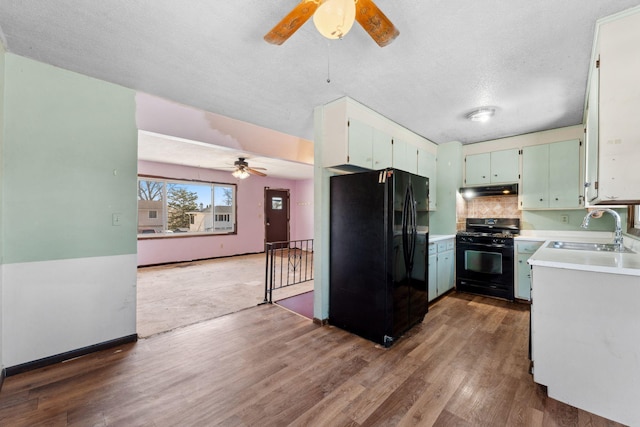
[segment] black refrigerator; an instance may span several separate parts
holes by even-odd
[[[330,273],[329,322],[336,326],[388,347],[405,332],[414,325],[421,322],[428,310],[428,246],[429,216],[428,207],[429,183],[428,178],[395,169],[379,170],[330,177]]]

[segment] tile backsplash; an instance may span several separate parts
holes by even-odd
[[[469,200],[466,200],[458,194],[457,198],[456,209],[457,218],[456,225],[458,231],[465,229],[465,222],[466,218],[521,218],[521,211],[518,210],[518,195],[508,196],[484,197],[480,197]]]

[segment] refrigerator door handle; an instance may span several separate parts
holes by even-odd
[[[417,238],[417,216],[415,196],[414,195],[412,186],[410,184],[409,189],[410,201],[411,223],[411,232],[410,249],[409,268],[408,272],[411,272],[413,268],[416,242]]]
[[[413,201],[412,188],[408,185],[405,195],[402,214],[402,230],[403,252],[405,267],[407,274],[411,273],[413,266],[413,255],[415,244],[415,218],[414,213],[415,207]]]

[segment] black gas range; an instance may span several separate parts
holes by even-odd
[[[456,236],[456,290],[505,299],[514,301],[514,237],[520,233],[520,220],[516,218],[467,218],[464,231],[458,232]]]

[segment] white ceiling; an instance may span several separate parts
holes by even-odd
[[[313,165],[289,161],[262,156],[245,151],[241,151],[237,149],[214,145],[209,143],[184,139],[140,131],[138,135],[138,158],[142,160],[165,163],[170,163],[203,168],[225,170],[232,172],[234,168],[234,162],[240,157],[245,158],[251,168],[265,168],[261,172],[266,173],[268,176],[295,180],[309,179],[313,178]]]
[[[8,51],[205,110],[313,141],[313,108],[346,95],[436,143],[452,141],[471,143],[581,123],[595,20],[639,4],[639,0],[564,0],[406,1],[376,0],[377,5],[401,31],[397,40],[382,49],[357,24],[343,40],[329,41],[318,34],[311,20],[281,46],[268,45],[262,38],[299,0],[250,0],[236,1],[202,0],[119,0],[99,1],[1,0],[0,5],[0,34]],[[495,120],[484,124],[464,120],[464,114],[484,104],[498,107]]]

